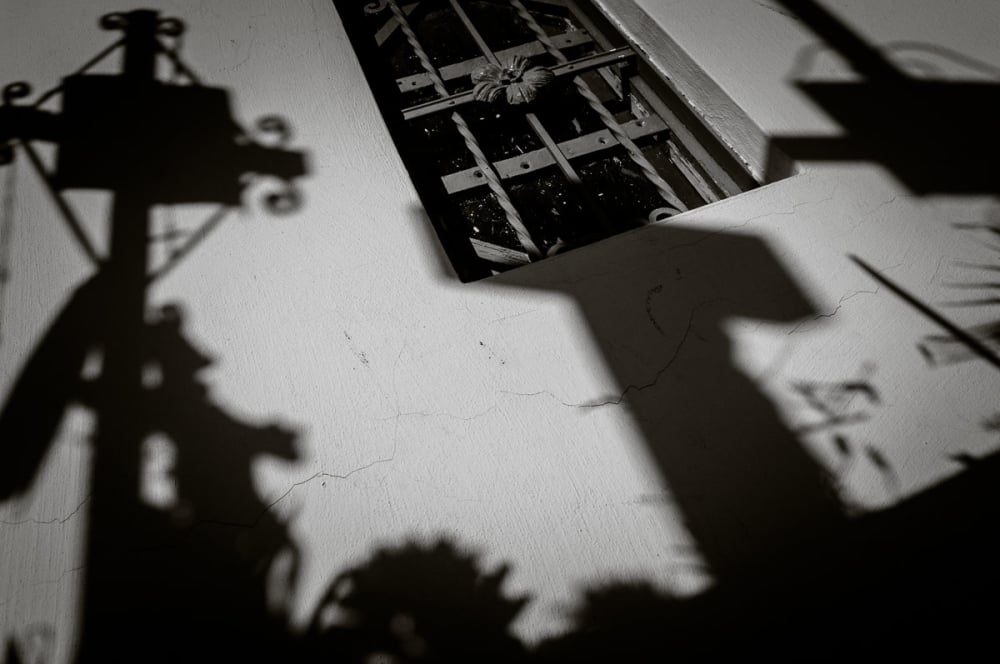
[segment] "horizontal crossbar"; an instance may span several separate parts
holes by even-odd
[[[376,41],[379,46],[386,42],[399,26],[398,20],[392,16],[381,29],[376,33],[375,37]],[[408,16],[416,9],[419,3],[412,3],[401,6],[401,8],[404,14]]]
[[[454,64],[441,67],[438,72],[445,81],[455,80],[470,76],[476,68],[488,64],[488,60],[481,56]],[[501,62],[507,62],[517,55],[532,57],[544,54],[546,50],[538,40],[495,52]],[[413,91],[434,85],[430,76],[424,72],[396,79],[397,84],[402,92],[407,92]],[[561,48],[569,48],[593,42],[590,35],[584,31],[572,31],[550,37]]]
[[[577,75],[589,71],[629,61],[635,57],[635,53],[629,46],[616,49],[578,59],[554,67],[550,70],[557,77]],[[452,111],[475,100],[472,91],[467,91],[407,108],[403,110],[403,119],[410,120],[447,110]]]
[[[533,172],[556,164],[555,158],[547,148],[541,148],[527,153],[492,163],[493,167],[503,180]],[[605,129],[559,143],[558,148],[567,159],[572,159],[614,148],[619,144],[610,132]],[[442,176],[442,181],[448,194],[453,194],[487,185],[486,180],[481,170],[475,166],[467,169]],[[623,128],[631,139],[635,140],[665,131],[669,128],[656,115],[621,124]]]

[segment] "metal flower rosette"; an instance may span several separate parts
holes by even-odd
[[[473,95],[477,101],[496,102],[505,97],[510,105],[526,104],[535,100],[542,89],[554,79],[555,75],[547,68],[530,64],[530,60],[519,55],[513,57],[506,68],[495,64],[486,64],[472,72],[472,80],[474,84]]]

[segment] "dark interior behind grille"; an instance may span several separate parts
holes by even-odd
[[[654,223],[756,185],[721,145],[704,145],[708,133],[651,70],[588,2],[509,0],[382,0],[378,2],[334,0],[397,146],[438,234],[460,278],[465,282],[542,259],[648,223]],[[720,155],[718,159],[696,161],[691,155],[691,140],[699,140],[698,154]],[[674,129],[684,122],[684,139]]]

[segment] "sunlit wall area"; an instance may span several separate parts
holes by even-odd
[[[826,610],[911,617],[913,592],[943,602],[965,600],[974,583],[997,586],[985,558],[995,547],[985,529],[1000,430],[997,279],[998,187],[981,174],[996,140],[985,120],[998,101],[1000,8],[991,2],[789,1],[598,2],[600,9],[661,72],[704,124],[763,187],[473,284],[458,280],[399,154],[333,3],[241,1],[129,3],[44,1],[0,4],[0,84],[29,81],[27,95],[7,93],[0,111],[0,143],[11,137],[12,160],[0,166],[0,640],[7,661],[116,661],[155,641],[155,661],[190,661],[198,655],[402,661],[579,661],[676,650],[718,654],[730,641],[708,639],[715,629],[764,650],[770,637],[757,621],[781,620],[818,639]],[[916,580],[912,574],[934,555],[961,569],[950,585]],[[75,88],[73,75],[121,38],[124,44],[88,69],[105,87]],[[837,637],[885,647],[876,632]],[[369,3],[389,21],[395,2]],[[894,592],[868,597],[876,578]],[[907,558],[918,541],[935,545]]]

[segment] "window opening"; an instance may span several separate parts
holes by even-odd
[[[394,139],[439,236],[460,277],[467,281],[539,260],[650,223],[661,222],[677,214],[752,187],[756,184],[733,156],[710,135],[681,100],[589,2],[566,0],[382,0],[375,2],[335,0]]]

